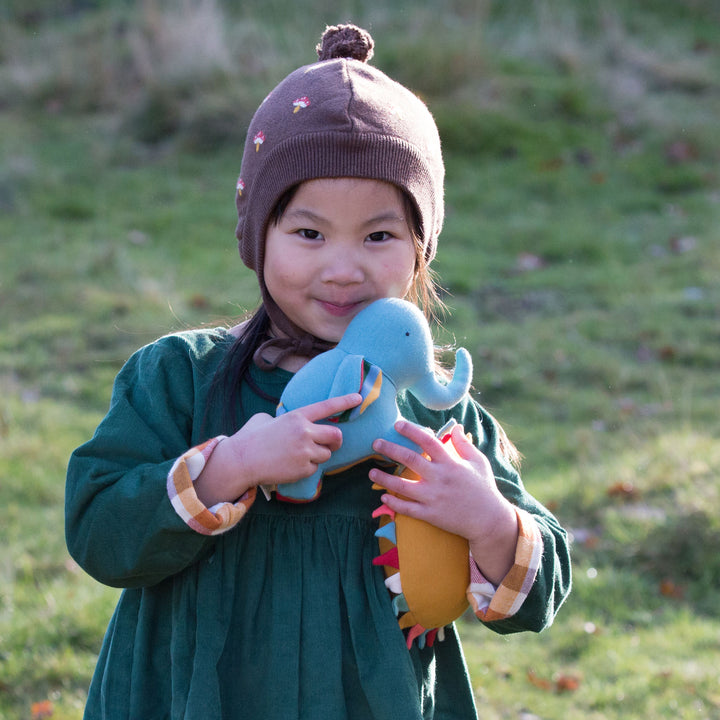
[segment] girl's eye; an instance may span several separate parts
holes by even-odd
[[[297,231],[300,236],[306,239],[310,240],[314,240],[320,238],[321,236],[320,232],[315,230],[309,229],[301,229]]]
[[[384,231],[379,231],[368,234],[368,239],[373,243],[382,242],[388,240],[391,236],[390,234]]]

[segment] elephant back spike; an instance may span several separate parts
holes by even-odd
[[[380,526],[376,532],[380,554],[373,562],[384,567],[386,585],[393,596],[392,606],[401,628],[407,632],[406,640],[409,648],[414,642],[420,647],[433,644],[435,638],[442,639],[442,628],[460,617],[468,606],[467,591],[470,580],[469,546],[467,540],[422,521],[397,513],[386,513],[379,509],[372,516],[379,519]],[[455,422],[450,422],[437,433],[439,439],[448,446],[449,452],[455,452],[449,430]],[[404,478],[418,479],[417,475],[406,468],[399,471]]]

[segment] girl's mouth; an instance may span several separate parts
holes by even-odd
[[[338,304],[327,301],[318,300],[319,303],[325,312],[337,317],[344,317],[356,313],[363,304],[360,302],[354,302]]]

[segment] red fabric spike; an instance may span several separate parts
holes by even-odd
[[[393,547],[388,551],[380,556],[376,557],[372,561],[374,565],[388,566],[399,569],[399,556],[397,547]]]
[[[410,629],[407,638],[407,645],[408,649],[410,649],[414,640],[425,632],[425,628],[419,624],[417,624]]]
[[[438,631],[437,627],[434,629],[427,632],[426,639],[426,644],[428,647],[432,647],[436,638]]]
[[[387,515],[394,519],[395,517],[395,511],[392,510],[387,506],[383,504],[379,507],[372,513],[372,517],[375,518],[379,517],[383,515]]]

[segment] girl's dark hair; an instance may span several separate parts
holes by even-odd
[[[239,429],[237,408],[242,409],[241,384],[243,380],[253,385],[249,371],[252,364],[255,350],[267,336],[270,323],[265,308],[261,305],[245,323],[241,334],[233,343],[217,369],[210,385],[209,398],[206,408],[206,416],[211,408],[221,407],[223,426],[231,429],[232,434]],[[270,398],[257,387],[253,387],[254,391],[265,398],[279,401],[279,398]]]

